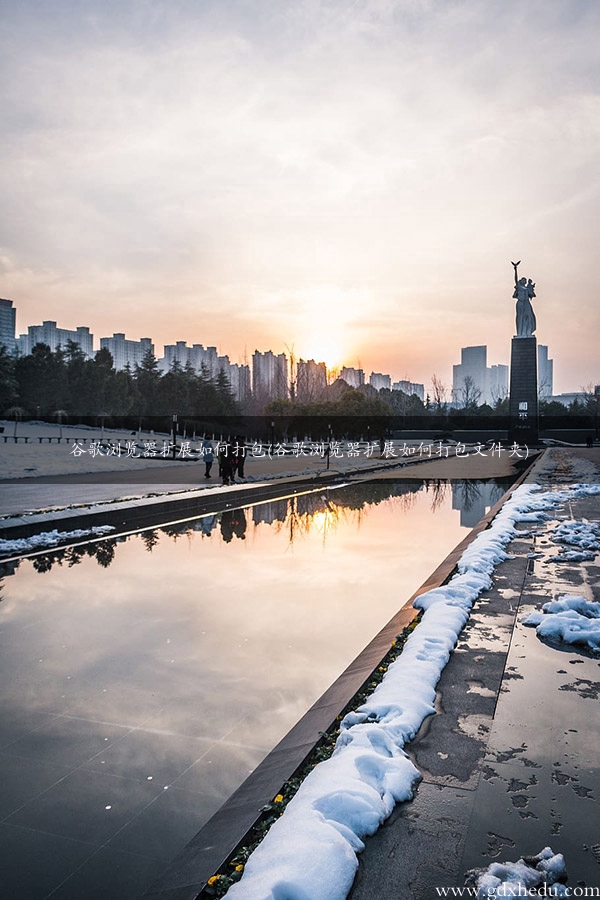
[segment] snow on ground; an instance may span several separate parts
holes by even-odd
[[[113,526],[108,525],[104,526],[95,526],[88,529],[78,529],[62,532],[55,529],[49,532],[43,532],[28,538],[7,540],[0,540],[0,555],[4,556],[53,547],[65,542],[91,537],[97,537],[106,535],[115,530]]]
[[[542,613],[537,611],[530,614],[522,620],[522,624],[536,628],[536,632],[539,637],[556,642],[561,642],[586,646],[595,653],[600,653],[600,603],[587,600],[581,596],[565,594],[560,596],[557,600],[545,603],[542,608]]]
[[[535,856],[522,858],[514,862],[493,862],[486,868],[477,868],[466,872],[465,885],[477,888],[477,898],[485,898],[523,896],[546,896],[562,898],[572,896],[570,889],[563,882],[568,878],[563,854],[555,854],[550,847],[546,847]]]
[[[593,560],[597,551],[600,550],[600,526],[596,523],[569,521],[556,526],[551,536],[552,542],[563,545],[559,551],[559,555],[551,557],[551,561],[580,561]],[[568,550],[564,547],[573,547],[579,549]]]
[[[539,637],[553,642],[582,645],[595,653],[600,653],[600,603],[587,600],[582,596],[565,594],[556,600],[545,603],[540,611],[533,612],[521,620],[524,625],[536,628],[536,632]],[[592,561],[600,549],[600,525],[593,523],[572,520],[558,524],[554,529],[550,537],[553,542],[562,545],[558,555],[550,557],[550,561],[558,562],[585,561]]]
[[[344,900],[350,890],[358,864],[356,854],[364,848],[363,838],[375,832],[399,801],[410,799],[420,775],[403,748],[414,736],[426,716],[433,714],[437,683],[477,596],[491,586],[494,567],[507,556],[505,547],[516,534],[517,522],[546,520],[564,502],[582,495],[600,494],[600,485],[578,484],[564,490],[543,493],[537,485],[520,485],[495,517],[490,528],[481,532],[463,553],[458,565],[458,572],[449,583],[421,595],[413,604],[424,611],[422,620],[406,642],[402,653],[388,669],[383,681],[361,707],[345,716],[333,756],[315,767],[246,864],[243,878],[226,893],[233,900]]]

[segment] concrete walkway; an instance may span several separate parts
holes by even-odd
[[[496,569],[493,586],[478,601],[438,685],[437,715],[427,720],[409,749],[423,777],[413,802],[399,805],[383,827],[366,843],[350,900],[430,900],[442,894],[435,889],[463,885],[465,870],[535,854],[547,846],[565,855],[570,886],[600,886],[600,853],[596,801],[600,796],[600,768],[598,699],[600,688],[600,660],[569,645],[551,646],[541,642],[534,629],[523,626],[520,620],[547,601],[569,592],[600,602],[600,558],[585,562],[556,562],[557,545],[549,539],[558,519],[600,522],[600,497],[584,497],[564,505],[545,523],[527,525],[508,548],[511,557]],[[600,451],[552,451],[534,470],[529,480],[562,489],[567,481],[597,480],[600,475]]]

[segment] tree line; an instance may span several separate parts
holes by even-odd
[[[150,417],[169,418],[174,414],[210,419],[240,415],[240,409],[234,398],[228,381],[222,371],[215,379],[206,371],[197,372],[190,366],[182,367],[175,362],[167,373],[162,374],[152,351],[147,352],[140,364],[117,371],[114,367],[112,355],[107,349],[98,350],[92,359],[87,358],[76,343],[69,341],[65,349],[60,347],[53,351],[45,344],[37,344],[29,355],[13,357],[0,345],[0,409],[4,416],[17,415],[21,417],[55,420],[60,416],[66,421],[72,417],[83,419],[137,419]]]
[[[222,431],[219,424],[234,430],[239,423],[247,435],[311,435],[316,439],[326,439],[332,435],[378,439],[393,430],[422,429],[506,428],[508,424],[508,398],[499,396],[492,405],[479,403],[480,392],[467,382],[458,406],[448,403],[449,392],[437,375],[432,375],[432,393],[423,400],[396,390],[376,390],[367,384],[355,389],[339,379],[329,386],[322,398],[303,402],[291,397],[262,402],[251,396],[243,405],[236,401],[224,371],[214,377],[204,368],[198,372],[190,365],[183,367],[175,361],[168,372],[161,373],[155,355],[149,350],[140,364],[117,371],[107,348],[97,351],[92,359],[86,357],[77,344],[71,341],[54,351],[44,344],[37,344],[29,355],[13,356],[0,344],[0,416],[69,421],[74,418],[93,424],[115,422],[136,428],[151,417],[154,427],[169,429],[173,415],[189,420],[197,430]],[[540,415],[546,427],[592,427],[598,432],[600,395],[591,388],[568,408],[556,402],[540,401]]]

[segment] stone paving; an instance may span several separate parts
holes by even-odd
[[[412,802],[399,805],[383,827],[367,843],[350,897],[354,900],[427,900],[439,896],[437,888],[463,885],[465,870],[535,854],[548,845],[565,856],[571,886],[600,887],[600,846],[598,839],[596,800],[600,797],[600,770],[598,698],[600,687],[600,658],[570,645],[552,646],[543,642],[520,620],[547,601],[567,592],[600,602],[600,561],[556,562],[557,547],[549,537],[558,520],[600,521],[600,499],[595,495],[566,503],[546,523],[522,526],[521,533],[508,547],[511,557],[496,569],[492,588],[480,597],[438,685],[438,714],[425,722],[409,750],[424,777]],[[598,481],[600,461],[599,451],[553,452],[551,467],[546,460],[531,477],[556,489],[579,479],[576,474],[583,458],[587,479]]]

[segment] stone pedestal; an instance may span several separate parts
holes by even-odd
[[[521,445],[538,443],[538,394],[537,371],[537,342],[535,336],[530,337],[513,337],[511,352],[509,407],[510,426],[509,431],[509,440],[514,441]]]

